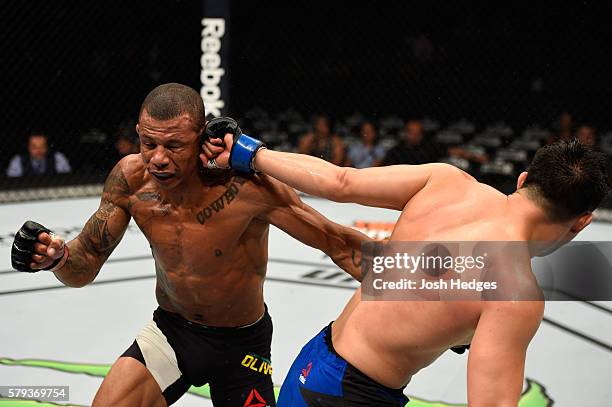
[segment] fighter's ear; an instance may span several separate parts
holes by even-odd
[[[593,216],[591,212],[587,212],[579,217],[572,226],[571,228],[571,232],[575,234],[579,233],[582,230],[592,222]]]
[[[139,132],[139,124],[137,123],[135,127],[136,131],[136,132],[139,136],[140,133]]]
[[[519,175],[519,176],[517,180],[517,190],[520,189],[523,185],[528,175],[528,172],[524,171]]]

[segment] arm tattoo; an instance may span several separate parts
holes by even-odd
[[[74,273],[84,273],[88,270],[89,262],[85,256],[83,251],[77,250],[73,250],[70,254],[66,262],[65,268],[66,266]],[[80,244],[84,244],[81,238],[79,237],[76,238],[82,243]]]
[[[143,191],[145,192],[137,193],[136,196],[140,201],[158,201],[160,200],[160,196],[158,192],[156,191]]]
[[[109,230],[108,225],[108,221],[118,208],[113,203],[102,198],[102,203],[96,212],[90,217],[82,231],[77,238],[91,253],[102,256],[106,259],[117,245],[123,236],[113,236]]]
[[[82,231],[77,238],[83,246],[92,254],[100,256],[103,261],[109,256],[121,239],[122,235],[117,236],[113,236],[109,229],[108,222],[117,210],[122,210],[112,201],[119,197],[127,197],[130,193],[128,184],[122,171],[119,165],[116,165],[108,176],[105,183],[100,206],[96,212],[89,218]],[[76,270],[81,269],[87,269],[86,264],[87,260],[85,254],[71,253],[69,259],[70,263]]]
[[[129,195],[130,189],[126,179],[120,166],[116,165],[108,176],[104,186],[103,194],[106,193],[111,196],[124,195],[124,196]]]
[[[83,245],[92,252],[105,258],[109,256],[120,240],[121,236],[116,237],[111,234],[108,227],[108,220],[117,208],[112,202],[103,200],[99,210],[91,216],[78,238]]]
[[[104,200],[100,207],[96,213],[90,217],[83,230],[77,237],[78,240],[86,251],[82,250],[72,250],[67,260],[66,264],[74,273],[87,273],[91,268],[91,259],[88,259],[87,252],[93,254],[102,261],[106,260],[121,239],[122,235],[115,237],[110,233],[108,226],[108,220],[117,208],[110,202]],[[100,271],[98,267],[93,276],[94,279]]]

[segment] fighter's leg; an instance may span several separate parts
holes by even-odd
[[[163,395],[159,386],[149,371],[142,363],[135,359],[130,357],[120,357],[113,365],[98,391],[91,407],[118,406],[116,407],[141,406],[164,407],[168,405]]]
[[[170,405],[180,398],[190,387],[178,366],[176,355],[163,332],[158,328],[156,321],[150,321],[137,336],[136,340],[116,362],[103,382],[94,400],[94,407],[107,406],[163,406]]]

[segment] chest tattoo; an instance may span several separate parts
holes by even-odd
[[[158,192],[154,191],[146,191],[148,192],[143,192],[136,194],[136,197],[141,201],[158,201],[160,200],[160,196]]]
[[[199,223],[203,225],[210,218],[215,214],[220,212],[229,206],[231,202],[235,199],[244,183],[246,183],[246,179],[239,177],[235,177],[225,191],[209,205],[197,213],[196,217]]]

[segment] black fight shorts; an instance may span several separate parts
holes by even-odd
[[[272,321],[267,309],[261,319],[251,325],[236,328],[210,327],[190,322],[179,315],[159,308],[154,312],[153,320],[148,323],[137,336],[135,341],[122,356],[135,358],[145,365],[156,381],[169,405],[177,401],[192,385],[197,387],[209,383],[212,401],[215,406],[241,407],[254,405],[275,407],[275,400],[272,379],[271,355]]]

